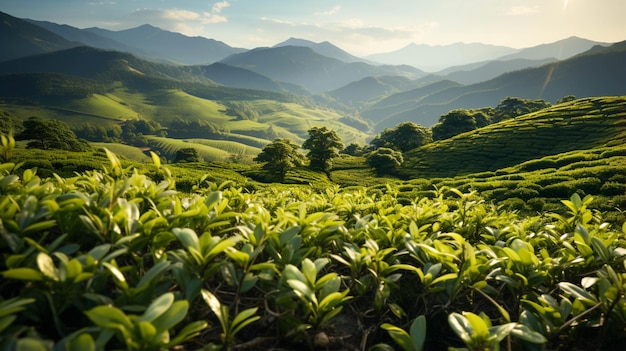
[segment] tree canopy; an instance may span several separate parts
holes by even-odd
[[[177,163],[178,162],[199,162],[200,158],[196,149],[194,148],[184,148],[177,150],[173,161],[173,162]]]
[[[45,119],[37,117],[32,117],[23,122],[24,130],[16,136],[16,140],[29,140],[27,148],[37,148],[46,150],[51,149],[60,149],[74,151],[85,151],[89,149],[88,144],[79,140],[67,124],[61,121],[53,119]]]
[[[421,146],[432,141],[432,134],[429,129],[413,122],[405,122],[399,124],[393,129],[386,129],[379,135],[374,138],[370,143],[375,148],[379,148],[383,147],[387,148],[396,149],[405,152]]]
[[[290,169],[304,164],[304,156],[297,151],[299,146],[287,139],[276,139],[271,143],[266,145],[258,155],[253,160],[257,162],[265,162],[263,168],[275,173],[281,181],[285,179],[286,172]]]
[[[339,156],[339,150],[342,150],[344,146],[340,138],[334,130],[330,130],[325,127],[314,127],[308,130],[309,138],[303,143],[302,148],[309,150],[307,156],[310,161],[310,168],[314,170],[320,170],[328,174],[332,166],[332,159]]]
[[[440,117],[439,122],[432,127],[432,136],[433,140],[440,140],[450,138],[456,135],[479,128],[483,127],[490,124],[490,116],[482,110],[474,110],[456,109],[458,110],[453,110]]]
[[[507,97],[501,101],[494,111],[494,122],[516,117],[522,115],[540,110],[551,106],[550,103],[542,99],[532,100],[534,99],[524,99],[516,97]]]
[[[378,176],[391,173],[404,162],[404,160],[401,152],[390,148],[382,147],[371,152],[366,158],[366,162],[370,167],[374,168]]]

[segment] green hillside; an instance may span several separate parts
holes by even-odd
[[[151,157],[144,153],[140,148],[128,145],[116,143],[90,143],[94,148],[99,149],[105,148],[111,151],[123,159],[131,160],[142,163],[152,163]]]
[[[405,154],[405,162],[399,173],[402,177],[415,178],[449,177],[459,175],[487,171],[493,171],[535,159],[570,151],[588,149],[608,145],[623,145],[626,141],[626,97],[604,97],[598,98],[581,99],[501,122],[447,139],[428,144]]]

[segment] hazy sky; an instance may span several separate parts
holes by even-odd
[[[95,27],[117,30],[130,28],[148,23],[163,29],[220,40],[232,46],[246,48],[274,45],[291,37],[306,39],[318,42],[327,40],[355,55],[365,55],[396,50],[410,43],[442,45],[458,42],[478,42],[522,48],[555,41],[571,36],[577,36],[597,41],[612,42],[626,40],[626,0],[348,0],[344,1],[332,0],[303,1],[299,0],[227,0],[220,1],[193,0],[0,0],[0,10],[16,17],[50,21],[82,28]]]

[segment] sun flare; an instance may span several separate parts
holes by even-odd
[[[569,1],[568,0],[564,0],[563,3],[563,10],[564,12],[567,7]]]

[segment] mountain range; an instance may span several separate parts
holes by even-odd
[[[566,95],[573,95],[579,97],[626,94],[626,41],[606,47],[599,46],[568,59],[547,64],[537,67],[509,72],[487,81],[466,85],[450,82],[442,86],[441,82],[431,84],[426,87],[436,87],[432,89],[420,88],[392,95],[364,109],[361,113],[362,117],[373,122],[379,131],[408,120],[427,126],[434,125],[440,116],[451,110],[461,108],[468,109],[495,106],[504,98],[511,96],[533,99],[543,98],[551,103]]]
[[[626,94],[626,52],[624,43],[608,44],[572,37],[557,42],[521,49],[475,43],[438,46],[412,44],[398,51],[359,58],[328,42],[317,43],[294,37],[270,47],[247,49],[236,48],[212,39],[186,36],[147,25],[120,31],[91,28],[82,29],[49,22],[20,19],[0,12],[0,82],[19,82],[15,75],[50,74],[78,76],[88,85],[110,84],[117,79],[130,89],[178,89],[203,98],[217,100],[276,99],[280,101],[297,101],[326,110],[333,109],[352,118],[363,119],[377,132],[404,121],[413,121],[426,126],[434,124],[442,114],[456,108],[474,108],[497,105],[506,96],[537,99],[542,98],[552,102],[566,95],[589,96]],[[60,78],[55,81],[77,82],[75,78]],[[42,79],[23,79],[22,82],[36,81],[41,85]],[[2,94],[15,94],[9,89],[0,89]],[[23,83],[20,91],[30,91]]]
[[[539,60],[551,58],[563,60],[590,49],[596,45],[609,45],[609,43],[598,42],[576,37],[570,37],[553,43],[543,44],[529,48],[519,49],[503,46],[490,45],[479,43],[456,43],[448,45],[437,45],[417,44],[413,43],[393,52],[369,55],[365,59],[388,64],[409,64],[427,71],[432,72],[443,70],[449,67],[494,60],[504,61],[516,59]]]

